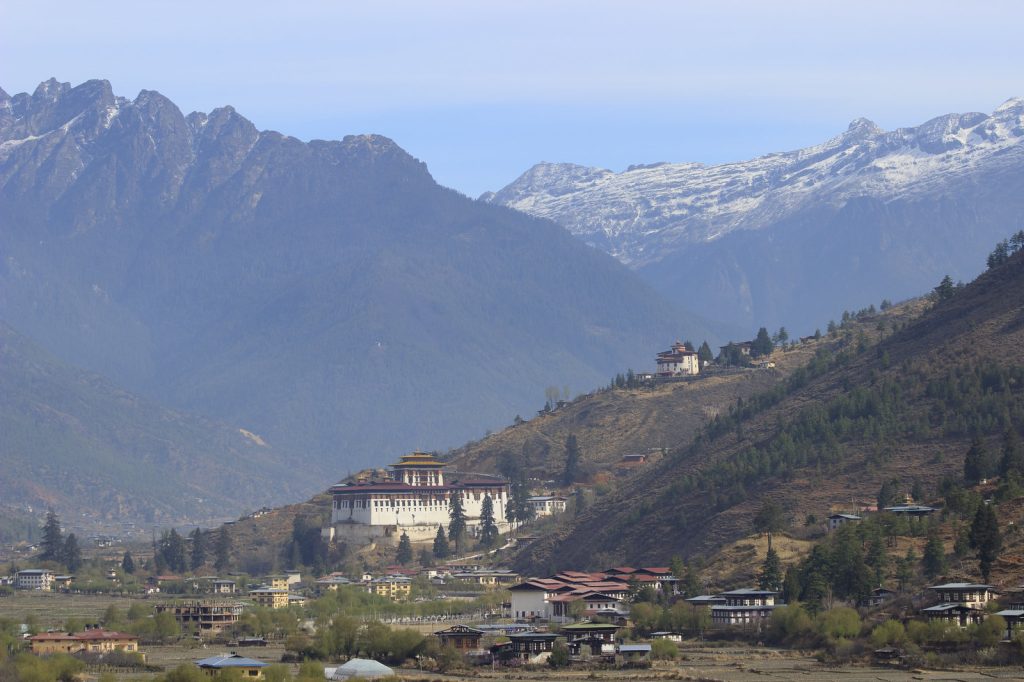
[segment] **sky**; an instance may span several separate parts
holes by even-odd
[[[6,0],[0,3],[0,85],[7,93],[29,92],[49,77],[74,84],[99,77],[110,81],[116,94],[134,99],[141,89],[158,90],[187,112],[231,105],[257,125],[303,139],[339,139],[348,134],[375,133],[387,136],[426,163],[437,181],[471,196],[501,188],[538,161],[571,162],[621,170],[632,164],[662,161],[719,163],[812,145],[840,133],[854,118],[867,117],[886,129],[915,125],[947,112],[990,111],[1011,96],[1024,96],[1024,55],[1019,48],[1024,2],[874,1],[749,1],[463,0],[275,2],[223,0],[107,0],[102,3]]]

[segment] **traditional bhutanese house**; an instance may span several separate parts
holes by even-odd
[[[839,513],[828,516],[828,531],[830,532],[847,523],[855,523],[861,521],[861,517],[853,514]]]
[[[740,589],[721,593],[719,596],[725,598],[725,605],[712,605],[711,610],[711,618],[714,625],[723,626],[746,625],[757,624],[770,616],[775,607],[775,599],[777,592],[772,591],[748,589]]]
[[[614,624],[586,622],[568,625],[561,627],[561,633],[566,636],[568,648],[571,655],[578,656],[592,655],[590,656],[615,655],[615,636],[620,627]]]
[[[455,625],[447,629],[432,633],[439,641],[441,647],[450,646],[461,652],[476,651],[480,649],[480,642],[485,633],[481,630],[476,629],[465,625]]]
[[[659,639],[665,639],[677,643],[681,643],[683,640],[683,634],[681,633],[670,631],[658,631],[651,633],[651,638],[656,640]]]
[[[533,509],[535,516],[539,517],[550,516],[564,512],[566,508],[567,498],[560,496],[534,496],[527,498],[527,502]]]
[[[883,587],[879,587],[872,590],[870,595],[861,600],[861,606],[868,607],[872,607],[879,606],[895,598],[898,593]]]
[[[317,592],[321,594],[328,591],[335,591],[340,587],[349,586],[353,585],[352,581],[345,577],[340,575],[336,575],[332,574],[324,577],[317,580],[315,584]]]
[[[617,649],[617,660],[622,664],[634,664],[649,661],[652,648],[651,644],[620,644]]]
[[[263,679],[263,668],[267,667],[268,663],[256,659],[248,658],[235,654],[226,654],[207,658],[196,661],[196,665],[208,676],[215,677],[222,671],[229,670],[238,671],[243,678],[258,679]]]
[[[581,598],[585,601],[585,612],[588,614],[594,614],[611,611],[620,614],[627,614],[629,610],[622,597],[617,597],[601,592],[592,592],[584,594]]]
[[[1014,608],[1001,610],[995,614],[1001,616],[1006,622],[1006,628],[1004,639],[1009,640],[1013,640],[1017,634],[1024,628],[1024,609]]]
[[[226,579],[217,579],[212,581],[212,592],[215,594],[235,594],[237,591],[237,585],[235,581]]]
[[[53,588],[55,591],[64,592],[68,591],[71,587],[76,577],[72,575],[55,575],[53,579]]]
[[[884,511],[895,514],[900,515],[916,517],[927,516],[938,510],[932,507],[920,505],[896,505],[898,506],[885,507]]]
[[[700,607],[709,608],[718,605],[725,605],[727,600],[723,597],[718,595],[700,595],[694,597],[686,598],[684,601],[695,607]]]
[[[982,622],[984,618],[984,611],[961,603],[943,603],[920,610],[921,614],[929,620],[940,620],[963,627]]]
[[[105,630],[101,628],[91,628],[79,633],[44,633],[36,635],[30,638],[31,650],[33,654],[51,654],[60,653],[69,654],[85,652],[90,653],[106,653],[117,651],[132,653],[138,653],[138,637],[131,634]]]
[[[566,583],[561,581],[541,578],[535,578],[509,588],[511,595],[511,608],[513,619],[551,618],[551,610],[548,600],[561,592],[574,589]]]
[[[957,603],[976,608],[982,608],[998,594],[991,585],[958,582],[932,586],[927,588],[935,592],[939,601],[945,603]]]
[[[273,609],[287,608],[289,602],[289,591],[286,589],[267,587],[254,589],[249,591],[249,597],[253,599],[258,606]]]
[[[450,575],[454,579],[474,583],[488,587],[502,587],[514,584],[520,581],[520,575],[509,569],[501,569],[489,570],[477,569],[479,570],[455,572]]]
[[[558,636],[556,633],[526,632],[508,636],[512,644],[511,651],[512,657],[528,662],[541,662],[547,658],[545,654],[549,655]]]
[[[658,376],[665,377],[698,375],[700,370],[697,351],[688,350],[683,343],[676,341],[668,351],[659,352],[656,357],[656,372]]]

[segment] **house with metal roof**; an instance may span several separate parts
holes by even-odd
[[[263,679],[263,668],[268,667],[268,663],[256,659],[244,657],[233,653],[206,658],[196,661],[196,665],[206,674],[211,677],[215,676],[223,670],[235,670],[240,672],[244,678]]]
[[[992,585],[961,582],[953,582],[940,585],[930,586],[928,589],[936,593],[938,600],[945,603],[957,603],[976,608],[984,608],[987,603],[996,598],[997,593]]]
[[[827,521],[828,525],[828,531],[830,532],[847,523],[855,523],[862,520],[860,516],[853,514],[837,513],[829,516]]]

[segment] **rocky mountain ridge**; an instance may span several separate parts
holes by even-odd
[[[847,131],[819,145],[744,161],[707,166],[694,163],[660,163],[634,166],[620,173],[570,164],[539,163],[502,190],[484,195],[482,199],[557,221],[580,238],[626,262],[662,293],[693,292],[698,313],[735,323],[785,325],[806,334],[838,308],[858,308],[881,297],[906,298],[930,287],[946,273],[966,281],[983,269],[985,250],[1024,220],[1024,99],[1014,98],[999,106],[991,115],[976,113],[943,115],[916,127],[885,131],[864,118],[853,121]],[[843,281],[846,290],[821,285],[821,277]],[[828,255],[828,268],[818,265]]]
[[[98,373],[158,403],[215,418],[259,434],[272,446],[297,457],[291,464],[329,481],[415,448],[442,448],[465,441],[539,405],[549,384],[589,390],[622,368],[648,363],[651,351],[679,335],[716,338],[706,323],[664,300],[618,262],[584,245],[553,223],[477,202],[436,184],[425,166],[387,138],[369,134],[306,142],[271,131],[261,131],[230,107],[186,115],[160,93],[144,90],[133,101],[116,95],[105,80],[72,85],[49,80],[30,93],[0,96],[0,318],[65,362]]]

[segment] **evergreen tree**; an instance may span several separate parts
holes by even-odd
[[[207,535],[197,528],[189,535],[191,542],[190,568],[195,571],[202,567],[206,563],[207,557],[207,550],[206,546],[207,540]]]
[[[972,522],[969,535],[970,546],[977,551],[979,567],[983,580],[988,581],[992,565],[998,557],[1002,547],[1002,541],[997,518],[993,507],[988,504],[981,504]]]
[[[878,509],[881,510],[894,504],[896,500],[897,490],[897,482],[893,481],[884,481],[880,489],[877,498]]]
[[[65,565],[69,572],[75,572],[81,567],[82,561],[81,551],[75,533],[70,533],[65,539],[61,553],[61,562]]]
[[[934,288],[934,295],[937,301],[944,301],[952,298],[955,294],[955,289],[954,284],[950,276],[947,274],[941,281],[939,285]]]
[[[135,563],[132,555],[130,551],[126,551],[123,556],[121,564],[122,571],[126,574],[133,574],[135,571]]]
[[[965,456],[964,465],[964,479],[967,484],[976,484],[992,475],[993,469],[991,458],[987,449],[979,437],[975,437],[972,442],[971,446]]]
[[[752,344],[751,352],[754,357],[758,357],[770,355],[774,348],[774,345],[770,336],[765,327],[761,327],[758,332],[756,337]]]
[[[184,572],[187,568],[185,544],[184,540],[173,527],[170,531],[166,531],[162,534],[158,548],[157,554],[165,566],[172,571],[177,572]]]
[[[1000,462],[999,471],[1002,476],[1007,476],[1011,474],[1020,474],[1024,473],[1024,447],[1022,447],[1020,439],[1015,429],[1011,426],[1004,434],[1004,438],[1001,458]]]
[[[922,562],[925,576],[929,579],[933,579],[944,574],[947,569],[944,546],[937,532],[934,529],[929,535],[924,550]]]
[[[46,520],[43,527],[41,545],[42,551],[38,559],[45,561],[59,561],[64,547],[64,540],[59,519],[55,512],[49,510],[46,516]]]
[[[562,478],[562,481],[565,486],[571,485],[579,480],[580,472],[580,453],[575,434],[569,434],[566,439],[565,444],[565,452],[566,454],[565,467]]]
[[[777,553],[773,548],[769,548],[758,579],[759,589],[766,590],[778,591],[782,588],[783,578],[782,567],[781,562]]]
[[[704,340],[697,352],[698,354],[698,366],[703,369],[707,365],[714,361],[714,355],[706,339]]]
[[[461,555],[466,527],[466,518],[460,494],[457,490],[451,495],[450,512],[450,521],[448,531],[449,540],[455,545],[455,551],[457,555]]]
[[[773,534],[784,529],[786,525],[786,520],[782,509],[775,501],[768,499],[763,502],[761,507],[755,516],[753,522],[754,530],[759,533],[767,533],[768,537],[768,548],[770,552],[772,548],[772,538]]]
[[[686,597],[692,597],[699,596],[702,590],[699,573],[688,560],[685,564],[685,570],[681,586],[683,593]]]
[[[396,560],[400,565],[405,566],[412,562],[413,558],[413,552],[410,539],[404,531],[401,536],[397,550]]]
[[[440,560],[447,558],[450,554],[449,542],[443,526],[439,524],[433,545],[433,557]]]
[[[481,508],[481,514],[480,518],[481,530],[480,542],[482,546],[488,549],[492,548],[497,542],[499,533],[495,523],[492,498],[488,495],[485,495]]]
[[[218,572],[224,572],[230,565],[230,558],[232,547],[232,541],[227,526],[223,526],[219,529],[215,545],[215,567]]]
[[[782,589],[782,597],[786,604],[791,604],[798,602],[801,595],[800,572],[797,566],[792,565],[787,568],[783,582]]]

